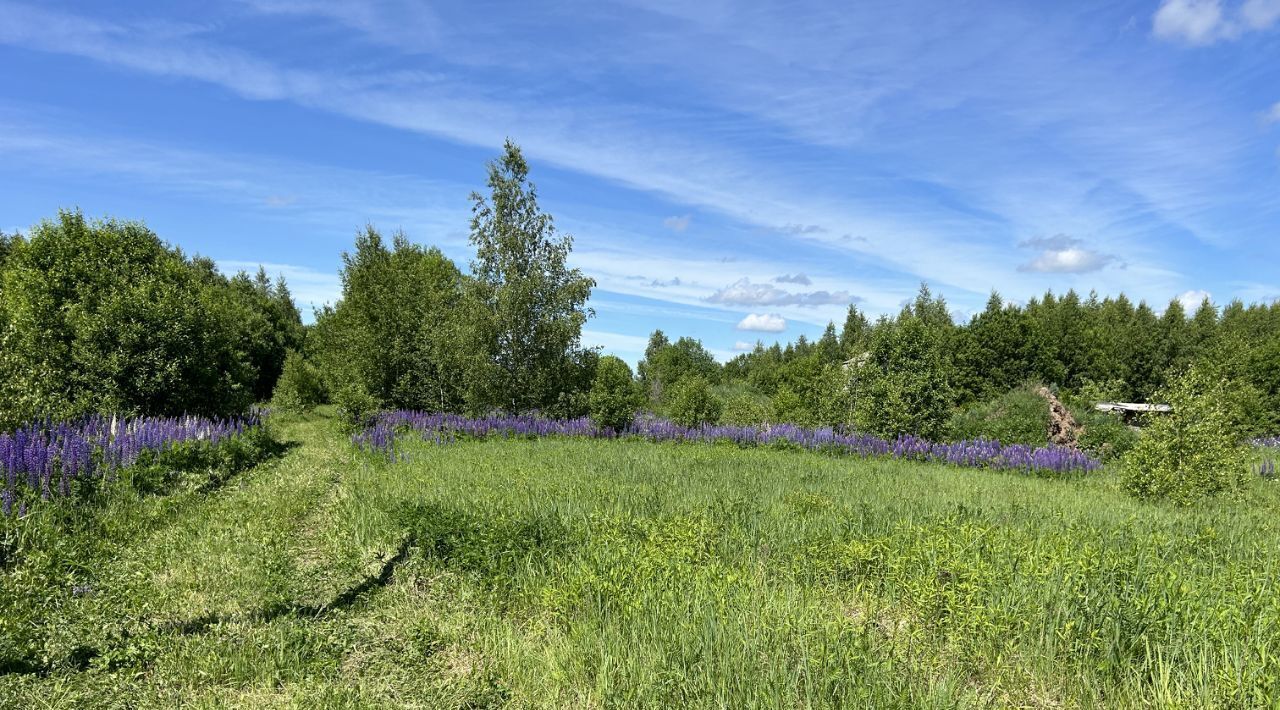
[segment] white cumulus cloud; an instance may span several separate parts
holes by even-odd
[[[1153,19],[1153,30],[1155,35],[1163,39],[1173,39],[1182,40],[1195,44],[1207,44],[1217,40],[1226,28],[1222,6],[1219,0],[1164,0],[1158,9]]]
[[[781,316],[777,314],[749,314],[739,322],[736,326],[738,330],[777,333],[783,332],[786,328],[786,320]]]
[[[1280,21],[1280,0],[1247,0],[1234,8],[1225,8],[1221,0],[1163,0],[1153,18],[1153,33],[1160,39],[1182,41],[1196,45],[1207,45],[1222,40],[1234,39],[1249,31],[1259,31],[1268,29]]]
[[[1052,236],[1031,238],[1018,243],[1021,248],[1038,250],[1038,255],[1030,261],[1019,266],[1019,271],[1042,273],[1085,273],[1099,270],[1115,261],[1116,257],[1086,248],[1082,240],[1062,234]]]
[[[1180,302],[1184,309],[1189,314],[1194,313],[1205,299],[1212,299],[1212,294],[1204,290],[1189,290],[1177,295],[1176,300]]]

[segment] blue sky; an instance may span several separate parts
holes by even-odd
[[[896,312],[924,280],[946,297],[959,318],[981,308],[992,288],[1019,302],[1048,289],[1128,293],[1161,309],[1170,298],[1260,301],[1280,294],[1280,0],[995,3],[655,2],[438,3],[409,1],[243,0],[150,3],[0,2],[0,231],[23,229],[63,207],[145,221],[169,242],[216,259],[228,270],[264,264],[287,277],[304,309],[336,298],[340,255],[365,222],[439,247],[466,264],[469,192],[483,187],[485,164],[511,136],[529,156],[543,205],[575,239],[574,262],[598,282],[584,339],[635,362],[651,329],[698,337],[722,359],[751,343],[816,335],[852,301],[871,314]]]

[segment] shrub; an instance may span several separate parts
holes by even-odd
[[[772,421],[769,398],[748,387],[727,387],[723,386],[717,389],[722,393],[721,398],[724,404],[720,419],[720,423],[742,426],[750,426],[763,424]]]
[[[112,411],[128,414],[225,416],[245,411],[253,403],[258,368],[243,351],[245,310],[238,307],[226,282],[209,260],[192,260],[163,242],[140,222],[87,221],[80,212],[61,212],[57,220],[42,222],[25,238],[13,242],[0,279],[0,366],[0,420],[13,424],[46,417],[69,418],[93,412]]]
[[[358,386],[350,385],[338,390],[333,397],[333,403],[337,408],[338,417],[345,430],[350,431],[362,430],[369,424],[373,417],[381,407],[377,399]]]
[[[681,426],[694,427],[701,424],[717,422],[723,409],[723,403],[712,391],[707,381],[699,376],[688,376],[680,380],[671,390],[668,409],[670,419]]]
[[[305,412],[326,401],[326,390],[319,370],[296,351],[290,351],[286,357],[281,375],[276,387],[272,402],[273,407],[284,411],[295,412]]]
[[[1188,504],[1206,496],[1240,490],[1248,478],[1247,453],[1240,439],[1240,430],[1230,384],[1216,375],[1208,367],[1196,366],[1172,381],[1160,396],[1174,408],[1169,414],[1153,416],[1150,426],[1124,460],[1124,477],[1126,488],[1134,495],[1144,498],[1166,498],[1181,504]]]
[[[809,424],[809,416],[802,398],[789,385],[783,384],[776,391],[770,401],[769,408],[769,413],[773,421],[791,423],[801,425]]]
[[[1096,411],[1091,408],[1073,409],[1073,415],[1084,428],[1078,440],[1078,446],[1104,461],[1123,456],[1139,441],[1139,435],[1114,414]]]
[[[343,254],[342,297],[334,306],[322,309],[307,340],[308,354],[312,356],[331,394],[336,397],[340,390],[358,388],[384,406],[432,411],[458,411],[462,406],[462,375],[465,350],[460,346],[464,326],[460,309],[462,274],[438,249],[424,249],[398,234],[389,246],[371,226],[356,238],[354,252]]]
[[[589,394],[589,405],[590,417],[598,426],[620,431],[624,430],[632,423],[636,411],[642,400],[641,391],[628,364],[613,355],[600,358]]]
[[[948,428],[951,438],[958,440],[983,437],[997,440],[1005,444],[1019,444],[1042,446],[1046,443],[1050,417],[1048,403],[1030,385],[1020,387],[988,401],[971,404],[952,416]]]

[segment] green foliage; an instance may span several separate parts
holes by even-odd
[[[771,421],[791,423],[806,425],[810,418],[809,413],[801,396],[788,385],[784,384],[778,387],[770,401],[769,408]]]
[[[643,396],[629,366],[622,360],[614,356],[606,356],[600,359],[590,391],[589,399],[590,415],[592,419],[598,426],[610,428],[619,432],[627,428],[632,422],[636,412],[643,402]]]
[[[1021,444],[1042,446],[1047,443],[1050,416],[1048,402],[1036,392],[1036,386],[1025,385],[990,400],[969,405],[953,415],[948,425],[949,437],[956,440],[984,437],[997,440],[1005,444]]]
[[[984,311],[976,315],[968,327],[958,331],[953,339],[953,355],[955,360],[958,393],[963,401],[987,401],[999,396],[1017,383],[1025,381],[1031,374],[1030,360],[1035,343],[1032,338],[1029,320],[1022,310],[1005,305],[999,294],[992,292]]]
[[[254,277],[242,272],[226,281],[224,306],[232,315],[233,321],[238,324],[238,350],[245,355],[254,373],[252,389],[255,401],[264,401],[270,397],[283,370],[287,353],[303,349],[305,333],[300,316],[283,276],[272,283],[261,266]],[[222,278],[214,273],[211,261],[208,278],[215,284]]]
[[[839,342],[843,355],[847,358],[855,357],[863,352],[870,329],[870,324],[866,316],[853,303],[848,306],[846,317],[839,338]]]
[[[466,291],[467,401],[472,411],[496,407],[515,412],[550,409],[569,391],[580,351],[581,327],[592,313],[585,305],[595,281],[566,265],[573,237],[557,233],[551,216],[539,210],[535,186],[528,180],[528,166],[517,145],[507,140],[503,157],[489,164],[489,197],[473,192],[470,243],[477,249]]]
[[[396,234],[389,249],[378,232],[369,226],[356,240],[354,253],[344,254],[342,299],[335,306],[320,312],[309,345],[330,393],[357,390],[374,399],[376,406],[437,411],[458,411],[464,406],[462,369],[467,359],[459,344],[464,315],[460,307],[464,278],[455,265],[436,248],[426,249],[410,243],[405,236]]]
[[[409,443],[405,463],[351,466],[350,443],[327,419],[314,415],[281,417],[282,438],[298,444],[272,463],[246,471],[216,491],[181,486],[162,495],[119,495],[70,527],[53,520],[56,502],[24,522],[25,538],[0,545],[19,554],[0,564],[0,700],[4,707],[399,707],[409,698],[423,707],[558,707],[584,703],[606,707],[1269,707],[1280,692],[1280,605],[1274,595],[1280,552],[1272,542],[1280,488],[1257,480],[1249,487],[1257,505],[1210,504],[1191,510],[1139,503],[1122,494],[1107,473],[1063,481],[893,461],[869,461],[712,446],[674,446],[565,439]]]
[[[290,351],[287,356],[272,399],[272,407],[284,411],[299,413],[309,411],[318,405],[325,403],[327,399],[327,391],[319,369],[296,351]]]
[[[1138,443],[1140,435],[1128,426],[1115,414],[1095,411],[1090,407],[1086,409],[1073,410],[1073,415],[1083,428],[1077,442],[1080,447],[1105,462],[1122,457]]]
[[[658,330],[651,335],[644,359],[640,364],[641,378],[653,402],[658,403],[666,401],[668,394],[685,377],[698,377],[712,383],[719,381],[720,367],[712,355],[699,340],[684,336],[673,343],[668,342],[662,331]]]
[[[1138,442],[1139,434],[1114,413],[1097,411],[1095,407],[1098,403],[1121,401],[1128,385],[1121,381],[1114,381],[1099,383],[1086,379],[1076,393],[1065,395],[1064,400],[1076,421],[1084,428],[1076,442],[1081,448],[1106,462],[1123,456]]]
[[[557,395],[556,401],[544,410],[538,410],[541,414],[554,418],[569,419],[590,416],[590,392],[601,357],[597,349],[578,349],[571,354],[562,373],[562,389]]]
[[[275,322],[261,312],[268,306],[244,300],[241,289],[227,282],[206,259],[188,260],[180,251],[169,248],[141,223],[112,221],[87,222],[80,212],[61,212],[56,220],[37,225],[28,237],[13,240],[0,279],[0,376],[0,421],[9,424],[47,416],[62,418],[100,411],[161,415],[192,414],[223,415],[244,411],[262,390],[269,392],[274,383],[270,353],[261,357],[247,346],[255,340],[275,338],[289,342],[295,330],[285,307],[293,308],[286,291],[268,291],[270,305],[279,306]],[[260,329],[258,315],[267,322]]]
[[[723,403],[712,391],[708,382],[700,376],[693,375],[681,378],[671,389],[668,401],[667,413],[671,420],[679,425],[689,427],[718,422],[723,409]]]
[[[336,390],[331,396],[332,403],[336,406],[339,421],[344,431],[352,432],[364,429],[375,414],[383,408],[377,398],[367,392],[357,385],[347,385]]]
[[[1166,498],[1181,504],[1189,504],[1207,496],[1238,492],[1248,479],[1247,453],[1242,444],[1237,409],[1233,407],[1231,389],[1211,366],[1201,365],[1188,370],[1161,393],[1161,398],[1173,407],[1172,413],[1154,416],[1140,440],[1124,458],[1125,486],[1132,494],[1144,498]]]
[[[764,424],[778,420],[773,417],[771,407],[771,400],[744,383],[734,385],[722,385],[715,389],[724,404],[719,421],[724,424],[743,426],[751,426]]]
[[[850,373],[854,423],[861,430],[887,437],[910,434],[937,439],[944,433],[955,402],[952,384],[954,373],[947,347],[945,304],[931,300],[927,290],[923,289],[915,306],[908,307],[896,322],[881,321],[871,339],[867,361],[853,367]]]

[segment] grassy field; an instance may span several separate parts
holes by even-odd
[[[212,486],[188,485],[163,496],[117,496],[90,518],[10,550],[0,580],[0,707],[1077,707],[1269,707],[1280,697],[1280,492],[1259,480],[1244,502],[1218,502],[1189,511],[1136,502],[1123,495],[1108,474],[1056,481],[953,468],[721,446],[566,440],[461,442],[450,446],[412,445],[409,461],[392,464],[356,452],[331,419],[317,416],[276,421],[279,436],[293,445],[279,457]]]

